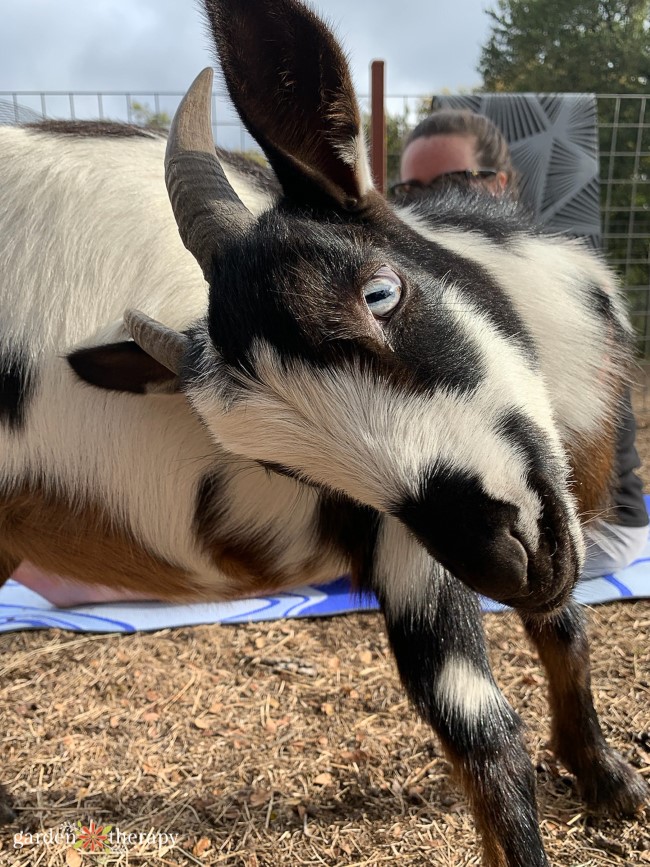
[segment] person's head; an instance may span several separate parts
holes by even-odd
[[[401,198],[409,198],[450,185],[464,185],[482,188],[494,195],[506,193],[517,196],[517,179],[506,140],[497,127],[486,117],[468,110],[445,109],[434,112],[419,123],[407,137],[401,159],[400,172],[400,184],[393,187],[394,194]]]

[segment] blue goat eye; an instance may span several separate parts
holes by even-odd
[[[363,289],[364,300],[373,315],[378,318],[384,318],[393,312],[401,300],[402,285],[398,276],[389,267],[382,267],[375,274],[371,280],[366,283]]]

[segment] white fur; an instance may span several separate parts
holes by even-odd
[[[383,516],[379,532],[375,557],[375,575],[384,597],[387,617],[394,620],[416,611],[424,611],[431,612],[431,606],[435,606],[436,594],[436,577],[443,574],[443,567],[430,557],[403,524],[396,519],[389,516]]]
[[[196,574],[198,583],[221,593],[225,580],[196,541],[193,525],[198,484],[214,465],[225,474],[228,507],[221,529],[239,538],[262,538],[289,582],[332,577],[347,564],[329,555],[316,567],[319,541],[313,538],[317,497],[300,483],[270,477],[251,461],[264,460],[293,468],[311,480],[383,511],[418,493],[422,478],[440,465],[476,474],[488,496],[514,504],[519,510],[518,531],[532,551],[536,548],[541,502],[526,483],[526,457],[496,428],[502,415],[515,409],[544,431],[558,467],[558,494],[563,497],[576,547],[581,548],[579,527],[564,485],[567,474],[556,429],[569,441],[573,431],[596,431],[608,409],[597,380],[608,336],[597,316],[590,313],[579,289],[591,282],[608,285],[609,273],[596,259],[570,243],[523,237],[507,245],[496,245],[478,233],[449,229],[432,231],[406,211],[404,218],[422,235],[482,265],[504,289],[535,339],[541,360],[541,374],[449,278],[440,301],[472,346],[486,375],[475,389],[463,394],[441,388],[426,396],[361,372],[353,364],[323,371],[296,360],[286,365],[272,346],[258,340],[250,358],[258,379],[247,381],[239,371],[228,371],[212,346],[205,351],[203,382],[187,395],[212,435],[210,438],[179,397],[141,397],[98,392],[79,383],[55,354],[75,343],[120,339],[124,333],[112,321],[134,306],[178,329],[199,318],[206,308],[206,287],[199,269],[179,240],[163,182],[163,139],[69,139],[8,128],[0,130],[0,154],[6,187],[16,192],[4,198],[0,224],[12,229],[0,232],[0,275],[4,309],[0,348],[26,346],[33,361],[40,359],[37,393],[29,404],[25,430],[18,436],[2,428],[0,435],[7,487],[38,478],[72,499],[97,498],[152,551]],[[404,579],[422,600],[429,563],[409,539],[398,547],[415,570],[410,578],[400,578],[392,553],[381,575],[391,605],[397,611]],[[228,170],[241,200],[258,209],[270,203],[233,170]],[[366,190],[371,182],[361,138],[350,151]],[[392,520],[381,536],[398,533]]]
[[[476,670],[470,661],[461,657],[451,657],[446,663],[435,684],[435,689],[440,705],[450,711],[460,714],[466,722],[476,724],[488,717],[493,718],[495,710],[506,706],[505,699],[491,678]]]
[[[535,341],[544,378],[552,387],[549,392],[555,419],[560,428],[564,442],[571,441],[573,433],[597,434],[611,410],[611,392],[601,387],[609,366],[613,369],[617,359],[607,359],[606,348],[610,340],[604,325],[585,295],[589,283],[609,291],[622,328],[629,328],[615,291],[611,272],[595,254],[587,251],[580,242],[560,237],[534,237],[523,234],[507,244],[494,243],[480,233],[451,228],[433,229],[409,210],[400,210],[400,217],[424,237],[478,264],[485,269],[507,294]]]
[[[57,353],[81,342],[91,344],[126,339],[120,320],[125,307],[140,307],[169,326],[181,328],[205,313],[208,291],[197,263],[181,244],[164,185],[164,140],[157,138],[107,139],[67,138],[8,127],[0,129],[0,160],[3,166],[3,184],[13,195],[3,197],[0,218],[0,293],[4,299],[0,351],[25,348],[36,367],[37,387],[28,404],[26,422],[19,435],[0,425],[3,477],[0,492],[6,494],[25,483],[44,484],[49,494],[77,503],[98,502],[152,552],[194,574],[196,585],[205,595],[216,599],[227,591],[231,582],[210,560],[197,541],[193,525],[198,486],[206,473],[218,466],[228,497],[237,506],[227,509],[224,530],[242,541],[262,532],[273,535],[275,567],[286,575],[286,585],[331,579],[348,567],[340,557],[317,556],[318,542],[313,536],[315,492],[289,479],[273,478],[256,464],[226,454],[214,445],[182,396],[139,396],[98,390],[81,383]],[[258,211],[271,203],[236,170],[224,165],[231,184],[249,207]],[[139,238],[137,254],[128,254],[135,235]]]
[[[0,295],[3,301],[0,352],[10,345],[26,347],[33,358],[68,348],[86,340],[113,320],[121,319],[126,306],[140,308],[169,326],[180,328],[203,314],[207,305],[207,287],[197,263],[181,242],[164,184],[164,157],[166,142],[164,138],[85,138],[38,133],[28,129],[0,126],[0,162],[4,194],[0,203]],[[240,196],[254,212],[269,206],[270,201],[243,179],[240,172],[223,166]],[[137,251],[131,249],[137,237]]]
[[[516,349],[480,314],[451,290],[443,302],[464,325],[464,332],[475,339],[478,353],[485,358],[488,374],[474,391],[460,395],[444,388],[426,396],[404,390],[350,366],[322,371],[296,360],[286,364],[271,345],[258,340],[251,356],[257,379],[242,381],[242,393],[235,402],[220,394],[214,377],[220,373],[212,348],[205,363],[205,385],[189,393],[190,400],[209,427],[216,441],[232,452],[295,468],[317,483],[343,491],[360,502],[385,512],[401,500],[418,494],[420,483],[435,466],[444,465],[463,472],[474,472],[490,497],[515,504],[519,510],[518,530],[534,551],[537,547],[541,506],[538,496],[526,485],[527,464],[515,446],[497,428],[501,413],[515,408],[545,429],[562,473],[567,473],[543,383]],[[576,517],[571,518],[575,544],[581,549],[581,533]],[[565,493],[565,503],[571,515],[571,499]],[[498,369],[510,371],[507,378]]]
[[[18,437],[0,424],[0,444],[5,482],[0,493],[7,493],[12,486],[45,481],[47,492],[83,506],[84,502],[99,503],[145,547],[167,561],[189,571],[194,577],[194,590],[209,599],[227,596],[233,582],[214,565],[197,540],[194,525],[198,487],[205,476],[216,467],[222,479],[225,517],[219,524],[220,533],[244,543],[268,535],[271,541],[269,565],[286,576],[286,588],[310,581],[328,581],[347,568],[347,562],[334,555],[316,557],[320,547],[312,530],[317,498],[312,490],[292,480],[272,476],[255,463],[230,456],[214,445],[182,396],[138,396],[98,390],[77,382],[65,360],[55,358],[42,365],[40,384],[29,405],[26,425]]]
[[[354,168],[361,196],[366,196],[370,190],[374,189],[374,183],[372,177],[364,133],[363,129],[361,128],[357,137],[345,143],[340,143],[334,146],[341,160],[352,168]]]

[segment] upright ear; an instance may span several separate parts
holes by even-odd
[[[300,204],[332,206],[349,211],[362,210],[373,187],[361,123],[361,117],[345,55],[331,32],[319,18],[298,0],[203,0],[214,36],[229,93],[246,127],[264,150],[287,196]]]

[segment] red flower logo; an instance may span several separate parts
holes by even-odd
[[[100,826],[91,820],[87,826],[77,822],[77,842],[74,844],[74,848],[90,852],[100,852],[109,851],[110,847],[107,842],[109,838],[108,835],[111,830],[112,826]]]

